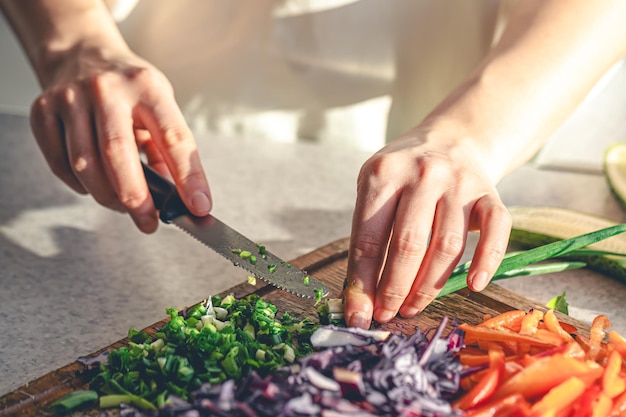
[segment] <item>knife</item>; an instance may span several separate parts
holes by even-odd
[[[305,298],[312,298],[318,301],[329,294],[329,290],[326,285],[303,271],[293,266],[266,250],[264,246],[255,243],[210,214],[202,217],[198,217],[191,214],[182,201],[174,184],[154,170],[142,161],[142,165],[145,177],[156,208],[159,212],[160,221],[173,224],[230,261],[236,266],[243,268],[253,275],[280,289]]]

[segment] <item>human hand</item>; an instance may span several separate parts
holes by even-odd
[[[31,107],[31,125],[35,138],[53,173],[74,190],[83,194],[90,194],[101,205],[119,211],[128,213],[141,231],[148,233],[156,231],[158,220],[146,183],[140,163],[140,153],[145,153],[149,164],[176,184],[182,199],[193,214],[203,216],[211,210],[211,195],[194,139],[174,98],[172,87],[164,75],[151,65],[127,50],[113,52],[94,49],[83,50],[79,48],[63,57],[42,82],[44,90]]]
[[[470,142],[453,140],[446,136],[416,131],[405,137],[395,140],[374,155],[363,165],[358,180],[356,207],[354,213],[349,253],[344,312],[349,326],[368,328],[373,317],[377,322],[389,322],[399,312],[402,317],[413,317],[424,309],[438,294],[463,254],[468,231],[474,230],[481,231],[468,276],[468,287],[476,292],[484,289],[495,272],[506,251],[511,225],[511,219],[484,167],[484,159],[477,147]]]

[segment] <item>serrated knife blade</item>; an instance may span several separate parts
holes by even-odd
[[[317,299],[329,295],[329,289],[325,284],[281,259],[267,250],[264,246],[254,242],[212,215],[197,217],[189,213],[179,196],[174,185],[147,165],[142,162],[144,173],[155,205],[163,222],[173,224],[184,231],[234,264],[248,271],[251,275],[264,281],[280,289],[305,298]]]

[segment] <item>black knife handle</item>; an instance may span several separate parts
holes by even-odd
[[[182,215],[191,214],[181,199],[174,184],[154,170],[142,161],[142,166],[147,183],[154,203],[156,208],[159,212],[159,217],[164,223],[168,223],[173,219]]]

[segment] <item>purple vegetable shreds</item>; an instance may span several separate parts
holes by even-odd
[[[455,355],[462,347],[463,335],[454,322],[453,330],[444,338],[442,334],[448,322],[445,318],[435,330],[430,340],[419,329],[410,337],[377,330],[368,331],[354,328],[342,328],[331,325],[320,327],[311,337],[312,346],[325,348],[301,359],[292,366],[283,368],[263,379],[254,372],[236,383],[232,379],[220,385],[205,384],[193,394],[191,402],[175,399],[156,413],[124,410],[124,417],[168,416],[175,417],[213,416],[220,417],[333,417],[344,415],[355,417],[416,417],[421,416],[432,417],[455,416],[461,414],[452,410],[449,401],[459,388],[461,365]]]

